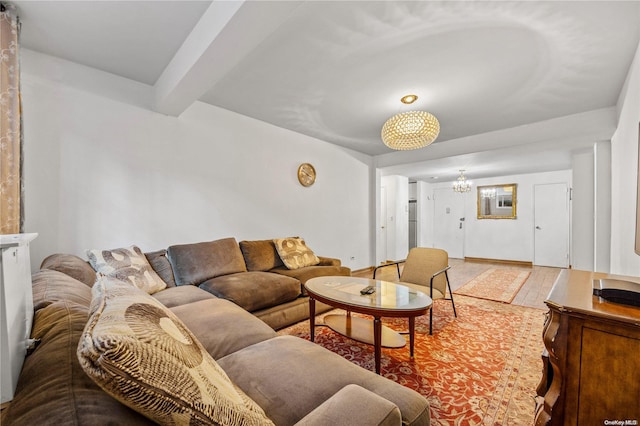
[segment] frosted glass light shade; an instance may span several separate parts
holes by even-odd
[[[425,147],[432,143],[437,137],[440,130],[440,126],[438,121],[432,114],[422,111],[410,111],[395,115],[385,122],[382,128],[381,135],[383,141],[388,147],[398,150],[411,150]]]

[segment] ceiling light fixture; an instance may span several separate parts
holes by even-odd
[[[411,150],[425,147],[434,142],[438,135],[440,130],[440,126],[436,117],[429,113],[424,111],[410,111],[408,112],[398,113],[386,121],[382,128],[381,135],[383,141],[388,147],[398,150]],[[418,99],[418,95],[410,94],[401,98],[401,102],[405,104],[411,104]]]
[[[462,193],[469,192],[471,189],[471,185],[472,185],[471,181],[466,180],[465,176],[464,175],[464,169],[460,169],[460,174],[457,180],[453,184],[453,189],[455,192]]]

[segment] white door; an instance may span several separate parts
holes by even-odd
[[[569,267],[569,191],[566,183],[558,184],[542,184],[534,186],[534,265],[545,266],[565,268]]]
[[[434,190],[434,240],[433,247],[446,250],[450,258],[464,258],[464,196],[466,195],[454,192],[451,188],[439,188]]]

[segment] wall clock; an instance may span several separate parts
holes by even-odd
[[[309,163],[303,163],[299,166],[297,174],[300,184],[306,187],[312,186],[316,179],[316,172],[314,167]]]

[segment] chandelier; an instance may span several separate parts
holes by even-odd
[[[381,135],[384,144],[393,149],[400,150],[411,150],[425,147],[434,142],[438,135],[440,130],[440,126],[436,117],[429,113],[424,111],[410,111],[408,112],[398,113],[386,121],[382,128]],[[403,104],[411,104],[417,100],[417,95],[407,95],[400,99]]]
[[[455,192],[462,193],[469,192],[471,189],[471,182],[467,180],[466,179],[464,175],[464,170],[460,170],[460,174],[456,181],[453,184],[453,189]]]
[[[492,198],[490,199],[496,198],[496,189],[494,188],[486,188],[481,190],[481,194],[482,198]]]

